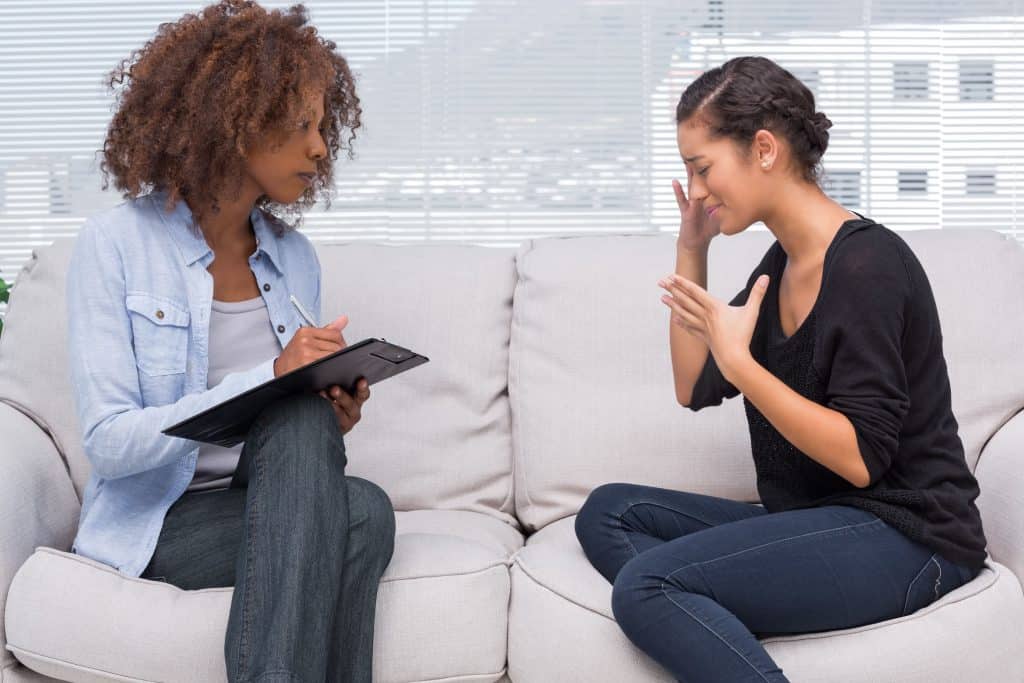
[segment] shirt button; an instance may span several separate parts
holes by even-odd
[[[279,333],[284,333],[285,331],[285,326],[283,325],[278,325],[277,329]]]
[[[155,314],[158,319],[163,319],[165,315],[163,311],[158,309]]]
[[[265,283],[263,286],[264,291],[269,291],[271,290],[271,286],[269,283]]]

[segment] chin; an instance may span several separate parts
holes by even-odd
[[[746,230],[752,223],[739,224],[727,223],[723,223],[720,227],[721,234],[732,235],[738,234]]]

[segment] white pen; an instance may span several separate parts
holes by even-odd
[[[317,327],[317,325],[309,314],[299,302],[294,295],[290,295],[290,299],[292,303],[306,322],[309,327]]]

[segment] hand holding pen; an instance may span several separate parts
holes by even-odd
[[[311,317],[292,295],[291,300],[306,323],[299,328],[278,357],[274,364],[275,378],[347,347],[342,331],[348,323],[348,316],[343,315],[324,327],[317,326]]]
[[[293,295],[289,298],[306,323],[300,327],[274,363],[276,377],[345,348],[347,344],[342,333],[349,321],[348,316],[342,315],[324,327],[318,327],[312,317]],[[366,379],[359,379],[354,397],[337,385],[333,385],[317,393],[330,401],[336,416],[340,430],[345,434],[361,419],[361,406],[368,400],[370,393]]]

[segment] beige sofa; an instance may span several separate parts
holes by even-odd
[[[667,342],[667,317],[655,282],[675,264],[673,235],[646,234],[557,238],[527,242],[518,250],[452,244],[384,245],[361,243],[318,245],[324,276],[324,317],[349,313],[348,340],[382,336],[430,356],[429,365],[376,386],[360,425],[347,437],[351,473],[379,482],[399,511],[396,550],[379,595],[374,658],[376,680],[387,683],[497,681],[535,683],[669,681],[667,674],[629,643],[611,617],[609,585],[586,561],[572,531],[574,515],[591,489],[608,481],[630,481],[757,501],[748,433],[740,399],[693,414],[675,404]],[[184,592],[167,584],[123,577],[106,566],[68,553],[88,472],[70,392],[65,347],[64,277],[72,239],[38,249],[17,278],[0,344],[0,619],[0,681],[223,681],[222,647],[231,588]],[[980,504],[989,541],[989,564],[975,580],[914,615],[862,628],[771,639],[766,646],[793,682],[1024,681],[1024,414],[1024,249],[995,232],[937,231],[902,233],[928,271],[941,314],[954,406],[969,464],[982,482]],[[774,239],[767,232],[749,232],[712,243],[709,290],[728,301]]]

